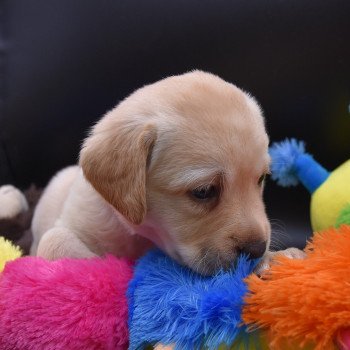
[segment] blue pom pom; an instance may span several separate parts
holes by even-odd
[[[329,172],[321,165],[309,154],[305,152],[305,147],[304,142],[293,139],[287,140],[278,143],[274,143],[270,148],[270,154],[272,159],[271,170],[273,180],[277,180],[278,184],[285,187],[297,185],[300,181],[307,189],[311,194],[329,177]]]
[[[248,339],[246,330],[241,317],[244,296],[247,292],[247,287],[244,280],[254,269],[259,260],[250,260],[243,256],[238,261],[235,270],[217,272],[217,276],[209,277],[202,276],[185,267],[178,264],[159,251],[152,251],[140,259],[136,266],[134,277],[129,286],[128,292],[129,302],[129,310],[130,350],[140,349],[147,344],[155,344],[159,342],[165,344],[175,344],[175,350],[190,350],[207,348],[216,349],[222,344],[230,345],[234,342],[241,341],[243,346],[255,340]]]
[[[271,170],[271,175],[272,179],[277,181],[278,184],[285,187],[292,186],[296,186],[299,182],[297,171],[296,162],[299,156],[305,154],[305,146],[304,142],[293,139],[287,139],[283,141],[278,143],[274,143],[270,148],[269,152],[272,159]]]

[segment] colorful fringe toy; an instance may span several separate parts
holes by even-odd
[[[264,328],[269,329],[270,343],[271,349],[284,349],[283,345],[288,339],[292,339],[295,349],[311,343],[315,346],[315,350],[328,349],[334,349],[333,341],[339,329],[350,327],[350,226],[343,225],[338,229],[333,228],[315,235],[312,242],[307,245],[306,250],[307,256],[305,260],[292,260],[282,256],[276,259],[276,263],[261,279],[254,275],[250,276],[247,281],[250,292],[245,300],[247,304],[243,312],[243,319],[245,323]]]

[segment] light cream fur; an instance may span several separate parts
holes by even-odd
[[[31,252],[51,259],[65,256],[72,257],[87,257],[109,253],[119,256],[137,257],[151,246],[150,240],[180,262],[202,273],[211,273],[220,267],[229,265],[237,256],[239,250],[253,242],[266,241],[268,246],[270,239],[270,225],[265,213],[260,177],[269,171],[268,140],[261,111],[254,99],[235,86],[209,73],[196,71],[182,75],[171,77],[139,89],[102,118],[94,127],[82,146],[79,165],[62,171],[49,184],[38,205],[33,222],[34,243]],[[192,193],[195,188],[211,186],[218,190],[218,195],[209,200],[202,201],[195,198]]]

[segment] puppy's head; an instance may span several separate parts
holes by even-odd
[[[136,91],[98,122],[85,142],[80,155],[80,163],[86,177],[100,194],[133,224],[138,225],[137,232],[153,241],[175,259],[204,274],[211,274],[221,267],[229,267],[241,252],[256,258],[263,255],[270,242],[270,226],[266,216],[262,196],[264,176],[269,170],[268,139],[259,107],[251,97],[232,85],[211,74],[196,71],[179,76],[168,78]]]

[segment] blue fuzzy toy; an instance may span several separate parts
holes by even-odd
[[[175,349],[189,350],[205,348],[216,349],[222,344],[230,345],[239,339],[246,338],[246,330],[241,318],[241,313],[243,302],[247,289],[244,279],[254,270],[258,261],[240,257],[234,269],[226,272],[221,271],[212,277],[204,277],[175,262],[161,252],[157,250],[149,253],[138,261],[136,266],[134,277],[128,288],[129,309],[130,350],[142,349],[147,344],[155,345],[156,343],[169,344],[175,344]]]

